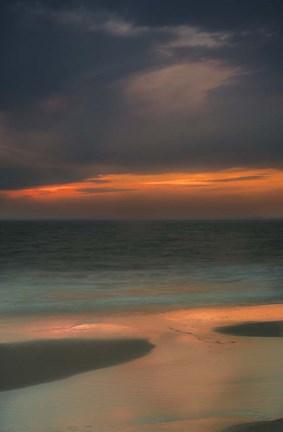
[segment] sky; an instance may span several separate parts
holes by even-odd
[[[0,8],[0,218],[44,218],[155,219],[283,217],[283,67],[282,54],[283,0],[129,0],[1,0]]]

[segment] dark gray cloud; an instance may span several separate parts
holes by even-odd
[[[106,193],[127,192],[132,191],[135,189],[124,188],[106,187],[101,188],[97,187],[88,187],[86,188],[80,188],[76,189],[76,192],[79,192],[85,194],[89,194]]]
[[[195,1],[144,0],[50,1],[2,1],[0,8],[0,52],[2,65],[0,72],[0,189],[8,190],[47,184],[65,183],[91,177],[99,184],[99,175],[118,172],[144,173],[151,172],[213,170],[237,167],[266,168],[282,168],[282,144],[283,128],[281,119],[283,106],[282,70],[283,64],[280,60],[282,48],[282,2],[274,0],[249,0],[241,2],[235,0]]]
[[[222,183],[244,181],[259,180],[268,177],[268,176],[264,174],[262,175],[257,175],[245,176],[231,177],[219,179],[210,179],[206,181],[210,182],[217,183]]]
[[[111,180],[96,178],[92,178],[90,179],[85,179],[84,181],[88,183],[101,184],[106,184],[111,183]]]

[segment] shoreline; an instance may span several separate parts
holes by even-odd
[[[121,315],[73,314],[61,316],[45,316],[10,319],[1,318],[0,356],[9,369],[5,385],[15,389],[24,387],[22,373],[15,374],[16,361],[23,357],[28,385],[50,383],[52,393],[52,381],[79,375],[76,379],[66,380],[53,388],[75,388],[76,383],[85,382],[84,392],[92,391],[87,383],[90,379],[93,387],[105,397],[105,404],[110,394],[104,393],[105,381],[112,388],[112,380],[117,383],[113,397],[113,407],[121,399],[124,385],[136,397],[127,399],[128,410],[134,409],[135,415],[147,418],[147,410],[158,410],[162,413],[159,424],[151,423],[141,429],[149,432],[172,430],[198,432],[277,432],[283,428],[280,418],[281,384],[282,378],[280,360],[283,354],[278,337],[255,337],[251,335],[218,332],[219,327],[229,327],[245,324],[265,327],[265,323],[277,321],[283,324],[283,304],[226,306],[178,309],[173,311],[151,313],[143,312],[131,314],[126,311]],[[97,348],[105,343],[104,367],[97,364]],[[72,368],[69,372],[65,370],[65,360],[71,359]],[[167,410],[174,420],[162,421],[162,414],[166,420]],[[102,368],[116,365],[120,367],[110,368],[105,375]],[[38,375],[35,381],[31,377],[35,371]],[[8,382],[13,375],[14,387]],[[133,432],[142,432],[137,425]],[[53,362],[50,372],[45,368]],[[63,360],[59,365],[57,360],[61,355]],[[83,372],[93,372],[89,375],[84,376]],[[45,352],[51,360],[47,363]],[[263,423],[264,419],[270,419],[269,423]],[[13,344],[15,349],[6,349]],[[97,409],[94,404],[89,410]],[[91,392],[89,398],[90,403],[93,396]],[[127,423],[123,424],[125,431]]]
[[[88,312],[82,314],[76,313],[49,315],[6,317],[0,317],[1,330],[0,335],[0,343],[26,341],[39,339],[80,338],[136,338],[156,338],[168,330],[186,332],[190,327],[201,334],[206,333],[215,334],[218,327],[242,324],[254,322],[283,321],[283,304],[262,304],[260,305],[248,305],[218,306],[178,309],[167,311],[156,310],[156,312],[145,310],[133,313],[126,311],[120,314],[104,313],[97,314]]]
[[[267,321],[272,318],[276,319],[281,318],[283,319],[283,304],[279,303],[271,304],[247,305],[218,306],[194,308],[188,308],[164,313],[170,318],[180,319],[184,318],[191,319],[199,319],[207,321],[223,321],[227,320],[231,321],[251,321],[256,320],[263,321]]]

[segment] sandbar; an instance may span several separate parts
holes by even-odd
[[[252,337],[283,337],[283,321],[266,321],[268,322],[261,321],[257,321],[259,322],[243,323],[229,326],[217,327],[216,330],[220,333],[230,335]]]
[[[265,421],[249,423],[231,427],[225,430],[224,432],[282,432],[283,428],[283,419],[276,419],[278,420],[269,421]]]
[[[146,339],[121,339],[111,340],[71,339],[56,339],[52,340],[41,340],[25,342],[10,343],[0,344],[0,391],[10,390],[49,382],[69,377],[81,373],[100,368],[104,368],[117,365],[146,355],[153,349],[153,345]]]

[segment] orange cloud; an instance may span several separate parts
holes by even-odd
[[[257,190],[281,188],[283,179],[283,172],[278,170],[230,170],[219,172],[191,173],[174,173],[143,175],[121,174],[102,176],[97,179],[86,179],[86,181],[67,184],[38,187],[6,192],[6,195],[13,197],[25,196],[29,196],[35,199],[44,199],[66,197],[77,197],[81,195],[92,194],[108,194],[127,193],[133,191],[155,192],[153,191],[166,192],[172,190],[180,194],[192,193],[192,188],[211,190],[221,192],[233,191],[250,192],[256,192]]]
[[[18,207],[20,215],[28,214],[28,208],[35,216],[44,214],[48,217],[85,217],[152,218],[223,217],[262,216],[283,216],[282,196],[283,188],[283,171],[275,170],[252,170],[234,169],[218,172],[153,174],[147,175],[117,174],[102,176],[75,183],[40,187],[6,192],[1,194],[13,203],[13,208]]]

